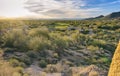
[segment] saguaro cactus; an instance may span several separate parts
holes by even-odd
[[[115,51],[112,61],[109,71],[108,76],[120,76],[120,40],[119,43]]]

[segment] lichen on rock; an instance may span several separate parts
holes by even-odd
[[[120,40],[119,43],[115,51],[112,61],[109,71],[108,76],[120,76]]]

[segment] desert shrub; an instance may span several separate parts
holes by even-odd
[[[30,75],[26,73],[22,76],[30,76]]]
[[[101,48],[105,46],[107,44],[105,40],[93,40],[93,42],[91,44],[95,46],[97,46]]]
[[[10,61],[9,61],[12,66],[15,67],[19,66],[20,64],[20,62],[16,59],[10,59]]]
[[[49,32],[47,28],[45,27],[38,27],[40,28],[33,29],[29,31],[30,40],[28,42],[28,48],[31,50],[39,51],[49,49],[50,47],[51,41],[49,39]]]
[[[28,46],[30,50],[41,51],[42,50],[49,49],[50,43],[50,41],[49,40],[42,37],[33,37],[33,39],[32,37],[28,43]]]
[[[54,58],[58,58],[59,57],[58,53],[54,53],[53,56]]]
[[[19,49],[23,49],[21,50],[26,49],[27,37],[23,31],[24,30],[18,29],[14,29],[10,31],[8,31],[4,34],[2,40],[3,38],[4,44],[4,46],[10,47],[14,47]]]
[[[29,27],[33,29],[34,28],[38,28],[38,25],[34,24],[30,24]]]
[[[66,60],[65,64],[71,67],[75,66],[74,65],[73,63],[67,60]]]
[[[12,67],[9,63],[10,62],[3,61],[5,60],[0,60],[0,76],[22,76],[20,75],[24,72],[22,70],[21,72],[16,68]]]
[[[54,39],[52,44],[56,44],[54,45],[57,50],[62,50],[66,48],[67,48],[68,45],[66,41],[61,38],[58,38]]]
[[[37,52],[33,51],[29,51],[26,53],[28,57],[29,56],[31,58],[37,58],[38,57]]]
[[[92,40],[88,41],[88,45],[98,46],[100,48],[104,48],[104,50],[107,44],[108,44],[105,40],[95,39],[90,39]]]
[[[45,76],[48,75],[44,72],[41,72],[40,75],[41,76]]]
[[[97,27],[99,28],[109,30],[116,30],[120,28],[120,26],[118,25],[105,25]]]
[[[12,33],[8,32],[4,34],[3,38],[5,46],[11,47],[15,46],[12,44],[14,44],[15,36],[15,34],[12,34],[17,32],[10,32]]]
[[[13,73],[13,76],[21,76],[21,74],[17,72]]]
[[[20,61],[14,58],[11,58],[9,61],[10,65],[14,67],[26,67],[25,63],[24,62],[20,62]]]
[[[75,33],[74,32],[71,36],[71,37],[73,41],[73,43],[76,43],[74,44],[79,43],[80,43],[80,35]]]
[[[32,63],[32,61],[30,57],[28,57],[27,55],[25,55],[18,58],[17,58],[21,62],[21,65],[26,66],[23,63],[25,63],[26,65],[30,65]],[[24,62],[22,63],[22,62]]]
[[[15,67],[16,71],[22,74],[23,73],[24,69],[23,67]]]
[[[51,64],[47,65],[47,67],[45,69],[46,72],[49,73],[54,73],[58,72],[58,69],[56,65],[52,65]]]
[[[41,36],[47,38],[49,38],[49,32],[47,28],[45,27],[42,27],[38,28],[30,30],[29,35],[34,37],[35,36]]]
[[[0,58],[3,56],[4,52],[0,47]]]
[[[110,42],[108,42],[104,40],[99,40],[95,39],[90,41],[89,39],[89,45],[97,46],[97,47],[108,50],[112,52],[113,52],[116,46],[112,43]]]
[[[65,72],[65,70],[70,70],[69,64],[65,63],[65,64],[58,63],[56,64],[48,64],[46,68],[44,70],[45,72],[50,73],[56,73]]]
[[[87,46],[87,49],[93,52],[98,51],[100,49],[96,46],[95,46],[89,45],[91,46]]]
[[[100,62],[98,63],[110,64],[110,60],[106,57],[101,57],[98,61]]]
[[[0,61],[1,62],[0,65],[1,63],[0,70],[1,68],[0,73],[1,76],[3,75],[6,76],[12,76],[13,72],[14,74],[14,70],[9,64],[9,63],[2,61]]]
[[[71,36],[73,44],[76,46],[77,45],[81,45],[86,46],[87,44],[88,39],[87,35],[81,34],[73,33]]]
[[[109,42],[110,43],[105,44],[107,45],[102,46],[102,48],[110,51],[113,53],[115,48],[116,48],[116,45]]]
[[[41,68],[45,68],[47,66],[47,62],[44,60],[40,60],[39,65]]]
[[[21,76],[21,75],[25,73],[23,73],[24,69],[21,67],[14,67],[17,72],[15,72],[14,71],[13,76]]]
[[[61,49],[61,51],[68,47],[69,45],[69,40],[65,38],[63,38],[65,37],[58,34],[52,34],[50,35],[51,39],[52,49],[60,51]]]

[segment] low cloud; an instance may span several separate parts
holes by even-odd
[[[87,6],[86,2],[83,0],[28,0],[26,3],[26,7],[24,8],[26,8],[30,11],[38,14],[39,15],[47,16],[53,18],[77,18],[75,17],[84,18],[94,16],[93,13],[96,13],[101,11],[101,9],[99,8],[83,8]]]

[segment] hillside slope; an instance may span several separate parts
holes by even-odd
[[[120,16],[120,12],[114,12],[110,14],[106,16],[104,17],[106,18],[119,18]]]
[[[111,13],[105,16],[101,15],[96,17],[88,18],[85,20],[90,20],[103,19],[111,19],[120,18],[120,12],[115,12]]]

